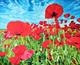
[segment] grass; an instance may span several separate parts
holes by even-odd
[[[22,45],[22,44],[26,46],[28,49],[32,49],[35,50],[35,53],[30,59],[26,60],[20,62],[20,65],[80,65],[80,50],[77,50],[74,46],[70,46],[65,44],[64,46],[56,47],[54,44],[50,46],[50,49],[46,49],[42,48],[41,44],[43,44],[41,43],[45,40],[42,35],[42,38],[39,40],[35,40],[31,37],[23,37],[19,36],[18,39],[13,39],[15,38],[9,39],[5,39],[4,36],[4,32],[3,34],[4,30],[0,30],[0,51],[4,51],[8,53],[7,54],[5,57],[0,57],[0,65],[11,65],[10,61],[9,63],[9,58],[15,55],[14,54],[12,51],[13,48],[18,45]],[[4,45],[11,45],[8,47],[4,48]],[[54,36],[50,39],[54,40]]]

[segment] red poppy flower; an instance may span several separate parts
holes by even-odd
[[[9,58],[10,63],[13,65],[18,65],[20,62],[20,57],[16,56],[14,57]]]
[[[53,43],[52,42],[52,40],[47,40],[43,42],[42,45],[43,48],[48,48],[49,44]]]
[[[16,46],[16,47],[12,49],[15,55],[15,57],[10,58],[10,62],[13,64],[19,64],[20,60],[26,60],[30,58],[31,58],[34,53],[34,50],[30,50],[26,49],[26,46],[22,45],[18,45],[20,46]]]
[[[59,23],[57,19],[55,19],[55,23],[57,23],[55,25],[56,29],[59,29],[60,27]]]
[[[70,28],[66,25],[64,25],[65,27],[61,28],[65,31],[66,31]]]
[[[25,24],[21,21],[12,21],[8,23],[7,27],[7,31],[8,31],[12,34],[20,34],[25,30],[24,25]]]
[[[36,40],[40,40],[41,36],[36,34],[36,35],[32,37]]]
[[[76,24],[76,30],[79,31],[80,31],[80,24]]]
[[[45,34],[45,38],[48,39],[50,35],[47,33],[43,33]]]
[[[69,39],[70,37],[71,39],[71,34],[67,32],[66,34],[65,32],[65,37]]]
[[[0,52],[0,56],[5,56],[6,54],[6,52]]]
[[[50,28],[50,35],[55,35],[55,28]]]
[[[39,40],[41,38],[40,34],[44,31],[40,28],[36,27],[37,28],[32,28],[32,31],[30,35],[31,36],[36,40]]]
[[[80,37],[80,32],[77,32],[77,34],[76,32],[74,36],[76,37]]]
[[[62,34],[59,36],[63,39],[64,38],[64,34]]]
[[[29,23],[25,23],[21,21],[12,21],[8,23],[7,28],[7,32],[10,32],[11,35],[20,35],[25,36],[30,35],[31,31],[31,25]],[[7,35],[8,35],[8,34],[7,33]]]
[[[23,60],[27,60],[27,59],[31,58],[34,53],[34,50],[26,50],[23,54],[23,56],[22,54],[20,58]]]
[[[80,48],[80,37],[72,37],[68,39],[67,40],[67,44],[75,46],[78,48]]]
[[[80,49],[80,43],[75,43],[75,47],[78,49]]]
[[[20,34],[23,36],[29,36],[31,32],[31,25],[28,23],[24,23],[24,26],[25,30]]]
[[[50,31],[48,34],[50,33],[50,35],[54,35],[58,34],[59,30],[59,27],[58,29],[56,25],[52,26],[49,27]]]
[[[55,4],[51,4],[46,8],[45,13],[45,18],[54,18],[52,17],[56,18],[60,17],[62,15],[63,11],[63,7],[61,5],[54,3]]]
[[[38,25],[36,24],[31,24],[31,29],[38,27]]]
[[[71,19],[74,19],[75,17],[76,16],[71,16]]]
[[[63,17],[67,18],[71,15],[68,13],[63,15],[65,16]]]
[[[63,46],[64,44],[64,42],[62,41],[55,40],[55,45],[58,46]]]
[[[44,25],[44,27],[47,23],[47,21],[40,21],[39,23],[40,25]]]
[[[20,45],[18,46],[17,46],[12,49],[15,55],[18,56],[22,55],[25,51],[26,50],[27,50],[26,46],[24,45]]]
[[[76,25],[74,21],[71,21],[71,23],[69,25],[71,29],[77,29]]]
[[[77,21],[80,22],[80,18],[78,18]]]
[[[8,32],[5,33],[4,38],[7,39],[11,39],[14,35],[14,34],[8,31]]]
[[[56,27],[54,34],[57,35],[59,31],[58,27],[57,29]]]
[[[61,43],[57,40],[56,39],[54,44],[56,45],[59,45]]]
[[[80,38],[78,37],[72,37],[67,40],[70,42],[75,42],[80,43]]]

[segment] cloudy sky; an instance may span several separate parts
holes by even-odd
[[[9,22],[13,20],[21,20],[26,22],[35,23],[39,23],[40,20],[45,20],[45,13],[44,15],[46,7],[50,4],[53,3],[57,3],[63,6],[64,11],[63,15],[65,13],[70,13],[72,15],[76,16],[76,18],[80,17],[80,0],[0,0],[0,29],[5,29],[8,22]],[[63,18],[63,16],[59,17],[62,18]]]

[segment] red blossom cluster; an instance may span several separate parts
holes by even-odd
[[[12,23],[12,21],[8,23],[7,28],[5,35],[6,38],[10,38],[16,36],[14,35],[18,36],[22,36],[25,37],[26,36],[30,36],[34,38],[36,40],[40,40],[41,38],[41,34],[44,34],[46,39],[50,38],[48,37],[52,35],[53,36],[58,34],[60,30],[64,30],[65,32],[65,33],[61,35],[61,38],[67,37],[65,38],[68,39],[74,37],[80,37],[80,24],[76,24],[74,21],[70,21],[72,22],[67,26],[67,25],[64,27],[57,26],[59,25],[59,23],[57,24],[49,24],[45,21],[40,21],[39,24],[32,24],[26,23],[22,21],[13,21]],[[59,42],[56,38],[55,44],[56,43],[58,46],[60,42],[61,45],[62,42],[62,44],[65,42],[61,41]],[[66,36],[63,36],[64,35]]]
[[[25,45],[19,45],[15,47],[12,49],[12,50],[14,54],[13,56],[9,58],[10,63],[13,65],[19,65],[21,61],[30,59],[34,53],[34,50],[28,50]],[[7,53],[5,52],[0,52],[0,56],[3,57],[7,55]]]
[[[5,37],[6,38],[10,38],[15,35],[23,35],[21,36],[29,35],[31,31],[31,25],[29,23],[25,23],[21,21],[12,21],[8,23],[6,32]]]
[[[79,42],[80,38],[80,24],[75,23],[77,22],[72,21],[70,21],[70,24],[65,26],[63,29],[65,31],[66,43],[69,45],[74,46],[78,49],[80,49],[80,40]],[[71,15],[71,19],[74,19],[76,17],[72,16]],[[78,23],[79,22],[79,18],[78,17],[77,21]],[[67,16],[67,15],[68,14],[64,15]]]
[[[10,61],[12,65],[17,65],[21,62],[20,61],[29,59],[30,58],[31,58],[34,53],[34,50],[28,50],[25,45],[20,45],[15,47],[11,50],[13,51],[15,55],[13,57],[9,58],[9,62]]]
[[[41,36],[41,33],[45,33],[45,35],[54,35],[58,33],[58,29],[57,28],[55,29],[56,26],[55,25],[47,24],[46,21],[40,21],[39,25],[35,24],[32,24],[26,23],[22,21],[13,21],[12,23],[12,21],[8,23],[7,28],[5,35],[6,40],[7,38],[11,38],[15,36],[32,36],[34,39],[39,40]],[[55,27],[54,28],[54,26],[55,26]]]
[[[42,45],[43,48],[50,48],[48,46],[53,43],[52,42],[51,40],[47,40],[43,42]]]
[[[0,56],[2,56],[2,57],[6,55],[6,52],[0,52]]]

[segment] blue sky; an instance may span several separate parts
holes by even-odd
[[[0,0],[0,29],[5,29],[8,22],[10,22],[12,20],[21,20],[27,22],[25,21],[32,23],[39,23],[40,20],[45,20],[44,16],[46,15],[44,13],[47,6],[52,3],[57,3],[63,6],[64,10],[64,13],[62,14],[66,13],[70,13],[72,15],[76,16],[76,18],[80,17],[80,0]],[[63,16],[60,17],[63,18]]]

